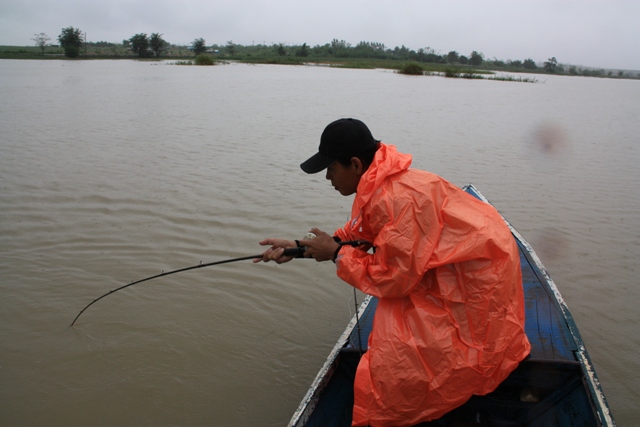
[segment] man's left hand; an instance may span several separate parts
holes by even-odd
[[[314,228],[309,231],[317,236],[315,238],[307,240],[300,240],[300,245],[305,246],[306,250],[303,257],[314,258],[317,262],[332,260],[336,251],[340,245],[334,240],[332,236],[317,228]]]

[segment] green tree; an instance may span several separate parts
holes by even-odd
[[[397,46],[394,48],[393,53],[395,59],[410,59],[417,58],[418,56],[416,52],[411,50],[403,45],[401,47],[397,47]]]
[[[36,46],[40,47],[42,50],[42,54],[44,55],[46,45],[47,46],[49,46],[49,41],[51,40],[47,35],[47,34],[42,32],[38,34],[34,34],[34,38],[30,39],[34,41]]]
[[[482,54],[477,52],[478,51],[473,51],[470,56],[468,61],[470,65],[477,66],[481,65],[483,62],[483,56]]]
[[[530,69],[532,70],[537,68],[535,61],[529,58],[523,61],[523,67],[526,69]]]
[[[348,57],[348,49],[352,46],[344,40],[333,39],[331,43],[330,51],[329,52],[333,55],[337,57]]]
[[[553,57],[548,59],[548,61],[544,63],[544,70],[550,73],[554,73],[558,72],[559,68],[557,60],[555,57]]]
[[[369,58],[385,58],[385,48],[384,44],[376,42],[371,42],[361,41],[353,48],[351,50],[350,56]]]
[[[71,27],[63,28],[61,33],[58,37],[59,44],[64,50],[66,56],[71,58],[75,58],[79,56],[80,48],[82,47],[83,41],[82,33],[79,28],[75,28]]]
[[[132,52],[136,54],[141,58],[149,57],[149,39],[146,33],[140,33],[131,37],[129,40],[131,47]]]
[[[193,41],[191,45],[191,49],[194,53],[196,56],[202,53],[206,53],[206,43],[204,39],[202,38],[198,38]]]
[[[168,43],[162,38],[162,34],[156,33],[152,33],[149,42],[149,46],[154,53],[156,57],[160,57],[167,47]]]
[[[453,64],[457,62],[459,62],[459,56],[458,52],[454,51],[450,51],[447,55],[447,62],[451,64]]]
[[[279,45],[278,43],[276,50],[278,55],[281,56],[285,56],[287,53],[283,44],[281,42]]]
[[[236,51],[236,47],[234,43],[231,40],[227,42],[225,49],[226,49],[228,54],[230,55],[234,55]]]
[[[553,58],[549,58],[544,64],[544,70],[548,73],[556,73],[560,71],[562,71],[562,67],[558,65],[558,61],[555,56]]]
[[[305,42],[300,49],[296,51],[295,56],[300,57],[307,57],[309,53],[309,50]]]

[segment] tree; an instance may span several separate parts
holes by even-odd
[[[376,42],[371,42],[361,41],[353,48],[351,50],[350,56],[368,58],[385,58],[385,48],[384,44]]]
[[[544,63],[544,70],[550,73],[556,73],[558,70],[558,66],[557,59],[554,57],[548,59],[548,61]]]
[[[202,53],[206,53],[206,43],[204,39],[202,38],[197,38],[192,42],[191,49],[194,53],[196,56]]]
[[[483,56],[482,54],[477,52],[478,51],[473,51],[470,56],[468,61],[470,65],[472,65],[477,66],[482,64],[483,62]]]
[[[133,53],[138,54],[139,58],[144,58],[149,56],[149,39],[146,33],[140,33],[130,37],[129,41],[131,45],[131,49]]]
[[[535,61],[529,58],[523,61],[523,67],[526,69],[532,69],[532,70],[537,68]]]
[[[42,54],[44,55],[46,45],[47,46],[49,46],[49,41],[51,40],[47,35],[47,34],[42,32],[38,34],[34,34],[34,38],[30,39],[34,41],[36,46],[40,47],[42,50]]]
[[[236,52],[236,46],[231,40],[227,42],[225,49],[226,49],[228,54],[230,55],[234,55]]]
[[[72,58],[78,57],[81,48],[83,43],[82,33],[79,28],[75,28],[71,27],[63,28],[61,34],[58,36],[58,40],[65,53],[65,56]]]
[[[281,42],[279,45],[278,43],[276,50],[279,56],[285,56],[287,53],[283,44]]]
[[[337,57],[348,57],[348,49],[352,46],[344,40],[332,39],[331,44],[330,53]]]
[[[459,61],[459,56],[458,52],[454,51],[450,51],[447,55],[447,62],[451,64],[455,63]]]
[[[167,47],[168,43],[162,38],[162,34],[156,33],[152,33],[149,42],[149,46],[154,53],[156,57],[160,57]]]
[[[402,45],[401,47],[397,47],[397,46],[394,48],[393,53],[394,57],[400,59],[408,59],[417,58],[417,53]]]
[[[309,50],[306,44],[307,43],[303,43],[302,47],[298,50],[295,52],[295,56],[300,57],[307,57],[308,55],[308,50]]]

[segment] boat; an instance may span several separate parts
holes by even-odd
[[[499,427],[526,426],[539,427],[574,426],[615,426],[615,422],[578,329],[560,292],[530,245],[504,218],[518,244],[522,271],[525,300],[525,330],[532,347],[530,354],[492,393],[482,396],[473,396],[464,404],[439,419],[419,424],[419,426],[466,426]],[[290,421],[289,427],[350,427],[353,404],[353,382],[360,357],[367,349],[368,338],[377,304],[377,298],[367,296],[330,353]],[[464,191],[485,202],[490,203],[474,185],[463,186]]]

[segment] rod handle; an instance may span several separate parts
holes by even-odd
[[[283,253],[284,256],[287,256],[302,257],[302,256],[306,250],[306,246],[299,246],[301,247],[290,248],[286,248]]]

